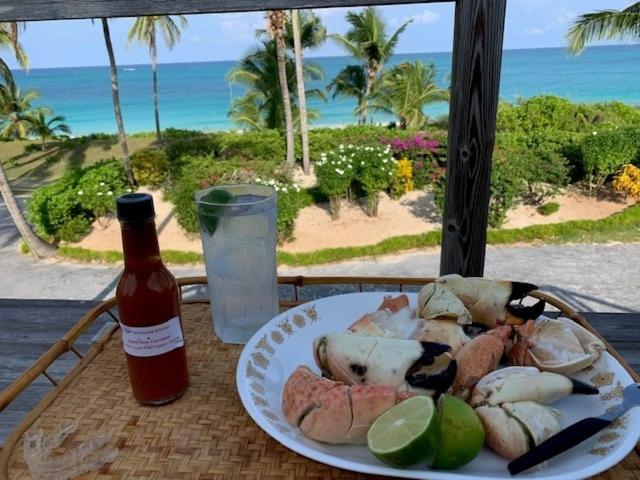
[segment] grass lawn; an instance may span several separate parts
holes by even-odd
[[[27,193],[38,187],[56,180],[61,177],[68,168],[73,166],[84,167],[91,165],[102,159],[115,157],[121,159],[121,149],[116,137],[112,139],[104,140],[93,140],[72,149],[62,149],[55,145],[50,146],[44,151],[39,150],[31,153],[24,153],[25,146],[37,142],[29,141],[0,142],[0,160],[15,193]],[[151,136],[148,137],[128,137],[128,144],[130,153],[153,144],[155,139]]]

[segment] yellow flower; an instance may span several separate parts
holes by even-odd
[[[413,172],[412,163],[408,158],[403,158],[396,162],[396,178],[398,186],[399,186],[398,191],[405,193],[413,190],[414,186],[412,178]]]
[[[614,189],[634,198],[640,199],[640,168],[630,164],[626,164],[617,174],[613,182]]]

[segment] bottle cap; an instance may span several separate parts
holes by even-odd
[[[117,217],[119,221],[130,222],[140,222],[149,220],[155,218],[155,213],[153,203],[153,199],[151,195],[146,193],[132,193],[118,196],[116,200],[117,212]]]

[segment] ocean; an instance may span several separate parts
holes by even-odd
[[[577,57],[569,56],[564,48],[506,50],[503,55],[500,98],[508,101],[540,94],[555,94],[580,102],[617,100],[640,106],[640,46],[593,46]],[[243,94],[242,85],[227,83],[227,75],[235,61],[193,63],[158,65],[161,127],[191,128],[207,131],[239,128],[227,117],[231,99]],[[95,67],[32,69],[27,73],[18,70],[14,75],[21,88],[37,88],[42,96],[35,104],[53,107],[57,114],[64,115],[74,135],[116,131],[110,88],[109,68]],[[127,132],[153,131],[154,123],[151,95],[151,70],[149,65],[122,65],[118,67],[122,108]],[[327,103],[311,99],[309,106],[318,110],[320,116],[312,125],[337,125],[355,122],[352,112],[356,104],[353,100],[328,98]],[[451,66],[451,53],[438,53],[396,54],[388,64],[416,60],[433,63],[437,71],[437,84],[448,86]],[[325,77],[323,81],[308,85],[309,88],[324,88],[344,65],[355,62],[351,57],[321,57],[307,59],[318,64],[324,69]],[[447,103],[432,104],[424,110],[429,116],[438,116],[448,112]],[[390,117],[375,115],[374,121],[387,121]]]

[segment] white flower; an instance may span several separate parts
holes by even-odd
[[[597,135],[598,132],[596,131],[592,131],[592,135],[595,135],[593,136]]]
[[[83,191],[81,190],[80,190],[76,193],[79,195],[83,195]]]
[[[288,191],[289,190],[285,187],[282,187],[281,189],[283,193],[287,193]]]
[[[335,170],[339,175],[343,175],[344,174],[344,170],[342,170],[338,168],[335,169]]]
[[[113,192],[112,191],[108,191],[107,194],[108,196],[112,196],[113,194]]]
[[[361,166],[364,166],[365,164],[364,160],[363,162],[362,160],[360,163]]]
[[[387,159],[383,159],[382,162],[384,164],[388,163],[387,162]]]
[[[105,183],[104,182],[100,182],[99,185],[101,186],[105,186]]]
[[[97,194],[98,196],[102,196],[103,194],[103,192],[98,192]]]
[[[259,183],[262,181],[260,178],[256,178],[255,180],[258,184]]]
[[[133,192],[131,191],[133,190],[129,188],[128,187],[126,191],[129,193]]]

